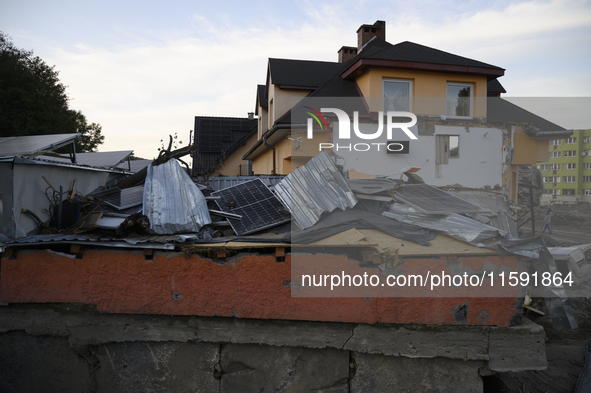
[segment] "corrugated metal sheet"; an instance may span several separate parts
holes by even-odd
[[[489,247],[493,243],[501,239],[509,237],[509,233],[456,213],[450,213],[446,215],[434,215],[419,213],[410,213],[402,211],[391,205],[388,210],[381,214],[387,217],[392,218],[400,222],[418,226],[427,229],[438,231],[458,240],[463,241],[478,247]]]
[[[141,248],[151,248],[171,250],[174,249],[174,243],[184,243],[186,240],[199,238],[197,234],[179,235],[131,235],[124,238],[113,237],[94,233],[96,234],[58,234],[36,235],[14,240],[3,238],[2,244],[6,246],[23,245],[35,245],[47,243],[84,244],[99,246],[112,247]]]
[[[203,180],[198,178],[194,179],[194,182],[206,185],[210,187],[215,191],[217,191],[250,181],[254,179],[260,179],[263,183],[269,187],[273,186],[283,180],[285,176],[231,176],[233,177],[227,176],[229,177],[213,177]]]
[[[293,219],[298,226],[303,229],[313,226],[320,218],[322,212],[330,212],[338,208],[342,210],[353,207],[357,204],[357,200],[352,191],[325,151],[313,158],[305,165],[296,169],[275,186],[275,192],[283,202],[290,210]]]
[[[8,157],[0,157],[0,163],[11,162],[16,164],[37,165],[45,165],[59,167],[81,169],[92,171],[106,172],[115,173],[121,173],[121,171],[108,168],[98,167],[90,167],[90,166],[74,164],[65,160],[61,161],[56,161],[51,158],[47,156],[25,157],[13,156]]]
[[[202,226],[210,224],[211,220],[205,198],[199,189],[193,182],[187,173],[182,169],[177,161],[173,159],[161,165],[148,167],[144,188],[143,207],[143,214],[149,218],[152,230],[159,234],[168,234],[198,232]]]

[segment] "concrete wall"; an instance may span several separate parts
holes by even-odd
[[[100,314],[87,308],[71,305],[0,306],[0,392],[11,392],[189,392],[219,393],[250,392],[330,392],[334,393],[389,392],[483,392],[482,376],[505,371],[538,370],[546,367],[543,328],[530,322],[515,328],[462,327],[453,329],[440,327],[387,325],[375,326],[339,323],[240,320],[233,318],[207,318]]]

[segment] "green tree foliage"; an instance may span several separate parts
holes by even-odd
[[[66,92],[66,87],[59,81],[59,72],[53,67],[48,66],[41,58],[34,56],[32,51],[28,51],[16,48],[6,35],[0,31],[0,137],[31,135],[71,133],[80,132],[82,136],[76,147],[77,151],[96,151],[98,145],[104,141],[100,124],[94,123],[89,124],[82,112],[70,109],[68,103],[69,99]]]
[[[77,141],[75,145],[77,152],[92,152],[97,151],[98,145],[103,143],[105,138],[101,133],[102,129],[101,125],[97,123],[88,124],[86,118],[81,111],[76,111],[70,110],[74,117],[76,122],[76,132],[81,133],[81,139]]]

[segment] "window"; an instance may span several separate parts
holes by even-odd
[[[576,164],[574,163],[566,163],[564,164],[563,165],[563,170],[572,170],[576,169]]]
[[[563,153],[563,157],[575,157],[576,155],[576,150],[571,150],[569,151],[564,151]]]
[[[549,158],[559,158],[560,156],[560,152],[549,152]]]
[[[554,195],[560,195],[560,189],[546,189],[547,194]]]
[[[591,163],[585,163],[582,165],[584,165],[583,169],[591,169]]]
[[[472,118],[472,106],[473,88],[472,84],[462,83],[448,83],[447,86],[446,100],[447,106],[446,115],[450,117],[461,118]]]
[[[563,189],[562,192],[563,190],[562,194],[565,195],[575,195],[575,189]]]
[[[559,139],[555,139],[557,140],[551,140],[549,144],[551,145],[549,146],[557,146],[561,144],[561,140]]]
[[[548,177],[543,177],[543,182],[546,183],[560,183],[560,177],[558,176],[550,176]]]
[[[436,135],[436,164],[447,164],[449,158],[459,158],[459,135]]]
[[[584,195],[591,195],[591,189],[584,189],[583,191]]]
[[[573,176],[563,176],[563,182],[566,183],[573,183],[575,182],[575,178],[577,177]]]
[[[406,111],[410,112],[412,109],[412,81],[408,80],[385,79],[383,82],[383,108],[384,112],[391,111]]]
[[[576,137],[571,137],[569,138],[565,138],[564,140],[565,142],[563,143],[568,144],[575,144],[576,142]]]
[[[591,183],[591,176],[583,176],[583,183]]]

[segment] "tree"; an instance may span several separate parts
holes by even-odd
[[[101,133],[102,127],[97,123],[88,124],[86,118],[81,111],[75,111],[71,110],[75,118],[77,127],[75,132],[81,133],[81,139],[75,142],[76,152],[93,152],[98,149],[98,145],[103,143],[105,138]]]
[[[94,151],[105,138],[101,134],[101,124],[94,123],[88,124],[84,115],[80,112],[69,108],[69,99],[66,92],[66,87],[59,81],[59,72],[53,67],[48,66],[41,58],[34,56],[32,51],[28,51],[16,48],[4,33],[0,31],[0,137],[30,135],[71,133],[80,132],[83,139],[76,144],[77,151]]]

